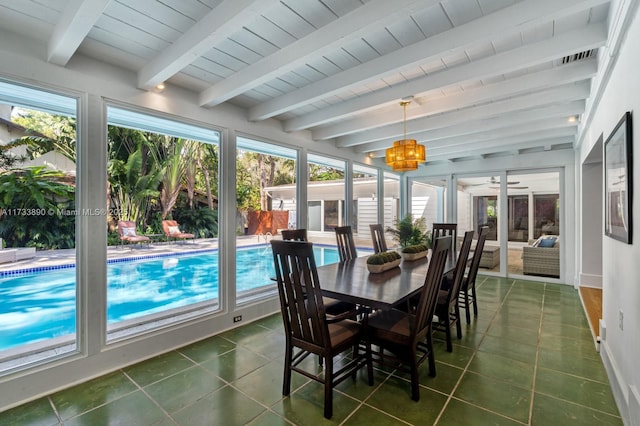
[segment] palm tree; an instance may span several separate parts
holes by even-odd
[[[186,157],[183,156],[183,149],[185,146],[185,139],[178,139],[169,147],[170,153],[165,159],[161,166],[162,170],[162,184],[160,194],[161,214],[162,220],[170,215],[171,211],[176,203],[185,175],[186,165]]]

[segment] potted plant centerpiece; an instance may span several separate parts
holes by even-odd
[[[429,249],[426,244],[415,244],[417,245],[412,245],[401,248],[401,254],[403,259],[407,261],[411,261],[426,257]]]
[[[378,273],[383,272],[392,268],[396,267],[400,264],[401,260],[401,255],[394,251],[389,251],[371,255],[367,259],[367,267],[370,273]]]
[[[426,256],[431,245],[431,232],[426,229],[426,219],[423,217],[413,220],[412,216],[409,214],[396,222],[396,228],[388,228],[387,231],[392,234],[394,238],[399,244],[401,248],[402,258],[406,260],[414,260],[422,258]]]

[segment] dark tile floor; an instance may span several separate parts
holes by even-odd
[[[455,343],[453,353],[446,353],[443,340],[436,340],[437,377],[428,377],[426,364],[422,370],[421,402],[412,402],[407,377],[377,370],[373,387],[367,386],[363,376],[342,383],[334,395],[334,417],[330,422],[323,418],[321,385],[294,373],[291,396],[283,399],[281,392],[284,339],[281,318],[275,315],[35,401],[0,414],[0,424],[15,425],[279,425],[283,424],[402,425],[410,424],[423,425],[622,425],[599,354],[595,350],[591,334],[576,290],[568,286],[483,277],[479,277],[480,316],[464,329],[463,338]]]

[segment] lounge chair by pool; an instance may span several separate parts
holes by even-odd
[[[127,221],[120,220],[118,223],[118,231],[120,239],[123,243],[136,243],[149,242],[150,238],[146,236],[138,235],[136,231],[136,226],[135,222],[131,221]]]
[[[183,240],[190,239],[194,239],[195,235],[191,233],[186,233],[181,231],[178,223],[174,220],[163,220],[162,223],[164,233],[167,238],[181,239]]]

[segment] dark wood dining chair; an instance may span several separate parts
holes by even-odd
[[[374,253],[379,253],[388,251],[387,245],[385,239],[383,225],[381,224],[371,224],[369,225],[372,238]]]
[[[443,282],[439,291],[435,314],[438,319],[434,329],[445,331],[446,340],[446,348],[448,352],[452,352],[453,348],[452,339],[452,327],[456,326],[456,335],[458,339],[462,339],[462,330],[460,318],[460,311],[458,301],[459,292],[463,281],[473,238],[475,231],[467,231],[465,234],[452,276],[443,278]]]
[[[370,345],[364,340],[363,325],[350,319],[334,318],[329,319],[326,315],[311,242],[271,240],[278,291],[286,338],[283,386],[283,395],[290,395],[291,375],[293,371],[324,384],[324,416],[329,420],[332,416],[333,387],[351,376],[355,377],[357,370],[366,365],[369,385],[373,385],[373,371]],[[300,366],[303,360],[312,353],[322,358],[325,366],[323,372],[306,370]],[[334,372],[334,358],[348,350],[353,351],[352,358],[341,357],[337,368]],[[360,347],[362,341],[366,350],[361,354]]]
[[[341,301],[325,297],[324,299],[325,311],[328,315],[334,316],[341,315],[347,312],[351,312],[350,318],[356,319],[361,312],[358,308],[358,306],[352,303]],[[299,241],[308,242],[307,229],[302,228],[300,229],[287,229],[281,231],[282,239],[288,241]]]
[[[357,257],[357,252],[353,237],[351,226],[344,226],[340,227],[336,227],[335,232],[339,257],[341,262],[354,259]]]
[[[411,398],[416,401],[420,400],[418,367],[428,359],[430,376],[435,377],[436,369],[432,338],[432,320],[443,273],[451,243],[451,237],[443,237],[435,240],[424,283],[421,290],[417,307],[414,312],[408,312],[397,309],[383,310],[376,311],[369,316],[366,330],[367,336],[371,344],[377,347],[373,352],[374,361],[386,366],[399,369],[410,374],[411,378]]]
[[[302,228],[300,229],[284,229],[280,231],[282,236],[282,240],[301,241],[308,241],[307,229]]]
[[[477,317],[478,311],[476,293],[476,279],[483,250],[489,229],[489,226],[483,226],[480,230],[469,270],[462,282],[459,294],[459,307],[465,309],[466,319],[467,324],[470,324],[471,320],[470,310],[472,305],[473,307],[474,316]]]
[[[432,230],[432,239],[434,240],[437,238],[444,236],[452,236],[452,245],[451,249],[455,252],[457,251],[457,223],[433,223]]]

